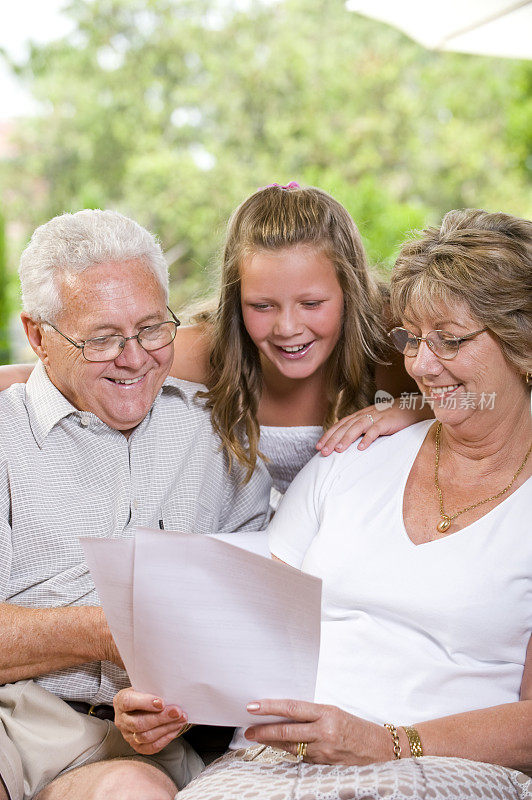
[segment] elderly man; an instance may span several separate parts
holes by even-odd
[[[183,739],[176,739],[157,756],[144,759],[130,748],[112,723],[112,696],[129,682],[102,612],[78,542],[78,536],[129,536],[137,525],[203,533],[261,529],[266,521],[270,482],[262,466],[245,485],[236,465],[230,470],[206,411],[195,399],[195,386],[168,378],[178,320],[168,308],[168,271],[159,245],[145,229],[116,212],[87,210],[57,217],[36,230],[20,261],[24,329],[39,362],[26,386],[18,384],[0,394],[0,684],[0,800],[101,798],[169,799],[203,767],[200,759]],[[176,708],[161,711],[161,721],[175,722]]]

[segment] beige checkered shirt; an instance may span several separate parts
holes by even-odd
[[[194,397],[199,386],[168,378],[149,413],[128,439],[89,412],[78,412],[52,384],[40,363],[25,386],[18,384],[0,394],[0,601],[28,607],[56,607],[68,605],[93,605],[99,602],[79,544],[78,536],[128,537],[136,526],[161,527],[204,534],[242,530],[261,530],[267,522],[270,479],[264,464],[260,463],[249,483],[243,486],[239,468],[229,472],[220,444],[211,427],[208,413]],[[95,704],[110,701],[118,689],[129,684],[125,673],[109,662],[96,662],[60,670],[37,679],[41,685],[63,698],[83,700]]]

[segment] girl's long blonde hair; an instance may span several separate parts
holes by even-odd
[[[320,249],[333,263],[344,298],[343,323],[339,340],[326,366],[326,380],[328,407],[324,425],[329,426],[340,418],[373,402],[375,362],[382,363],[385,350],[383,314],[384,291],[369,272],[366,256],[359,232],[348,212],[326,192],[313,187],[303,188],[291,183],[287,188],[275,185],[258,190],[237,208],[229,222],[223,257],[221,294],[217,310],[211,316],[213,338],[210,354],[210,372],[207,391],[200,393],[211,410],[212,422],[230,458],[234,457],[248,469],[247,478],[251,476],[258,456],[260,431],[257,415],[262,388],[262,375],[259,354],[244,325],[241,306],[240,265],[243,258],[262,250],[276,250],[300,244],[308,244]]]

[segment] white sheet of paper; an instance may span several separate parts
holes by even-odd
[[[134,672],[133,585],[135,544],[133,539],[109,539],[86,537],[80,537],[80,541],[109,625],[112,635],[132,681]]]
[[[321,592],[321,580],[241,548],[254,544],[254,538],[245,543],[236,533],[237,546],[206,536],[143,529],[136,532],[135,539],[104,539],[82,538],[81,543],[110,627],[134,688],[160,695],[167,702],[177,703],[186,710],[192,723],[247,726],[255,718],[245,710],[249,701],[270,697],[313,700],[319,651]]]
[[[224,725],[249,725],[255,718],[246,711],[246,703],[263,698],[293,698],[312,701],[314,697],[320,635],[321,580],[287,566],[210,537],[172,532],[141,529],[135,535],[134,596],[135,688],[160,695],[168,702],[175,702],[185,709],[191,722]]]
[[[239,547],[267,558],[271,558],[268,541],[268,534],[264,531],[256,532],[242,531],[237,532],[218,534],[206,534],[217,540],[224,541],[235,546]]]

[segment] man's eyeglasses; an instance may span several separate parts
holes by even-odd
[[[74,346],[82,351],[83,358],[90,362],[103,362],[112,361],[120,356],[128,340],[136,339],[139,345],[147,352],[153,351],[166,346],[174,340],[180,322],[169,307],[173,320],[163,322],[142,328],[137,334],[127,337],[117,334],[102,336],[79,342],[75,341],[63,333],[51,323],[44,323],[51,327]]]
[[[486,328],[473,332],[462,337],[457,337],[445,331],[439,330],[430,331],[426,337],[420,337],[408,330],[402,327],[396,327],[389,332],[388,335],[393,345],[399,352],[408,357],[412,357],[416,356],[421,342],[425,342],[432,352],[438,357],[444,360],[448,360],[452,359],[457,355],[461,343],[470,339],[487,330]]]

